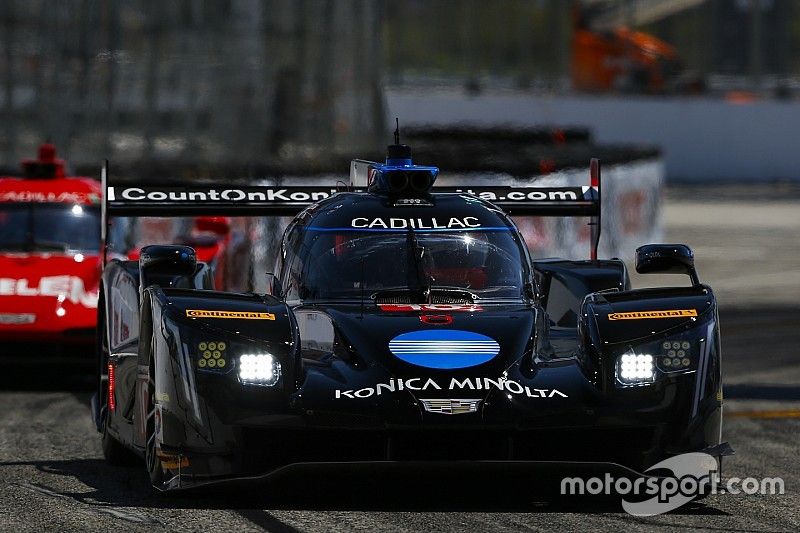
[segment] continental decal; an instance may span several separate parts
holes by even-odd
[[[627,320],[650,319],[680,318],[685,317],[697,317],[697,309],[680,309],[678,310],[639,311],[636,312],[608,313],[608,320]]]
[[[227,319],[271,320],[276,320],[275,314],[263,312],[226,311],[222,310],[212,310],[186,309],[186,316],[190,318],[204,318]]]

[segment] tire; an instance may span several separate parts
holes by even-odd
[[[132,466],[139,463],[140,459],[109,433],[107,429],[108,419],[106,414],[101,440],[101,445],[104,457],[107,462],[114,466]]]
[[[109,357],[108,338],[106,330],[104,316],[100,314],[98,322],[97,356],[98,364],[98,401],[102,427],[101,436],[101,446],[104,458],[110,464],[116,466],[131,466],[138,462],[136,455],[128,449],[108,432],[108,427],[110,423],[108,405],[108,361]],[[100,301],[102,306],[102,295]]]
[[[156,419],[155,401],[154,362],[151,357],[148,383],[146,419],[145,423],[146,427],[145,460],[146,467],[152,486],[157,489],[163,485],[164,481],[164,470],[155,448],[156,442],[156,435],[155,431]]]

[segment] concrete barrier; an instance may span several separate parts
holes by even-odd
[[[660,209],[663,184],[663,162],[657,158],[621,164],[603,166],[602,213],[602,229],[599,253],[600,258],[618,257],[631,260],[636,247],[642,244],[659,241],[662,235]],[[588,218],[538,217],[514,217],[534,258],[559,257],[574,259],[589,259],[590,248]],[[443,174],[436,184],[442,185],[463,186],[468,183],[516,186],[531,186],[533,180],[516,178],[499,174],[489,175],[467,174],[463,175]],[[586,169],[572,169],[537,177],[533,182],[536,186],[580,186],[589,184],[588,164]]]
[[[388,111],[391,117],[397,116],[407,123],[420,123],[438,125],[464,123],[487,125],[507,124],[527,127],[546,125],[590,127],[598,144],[619,143],[643,143],[656,145],[663,149],[667,181],[740,181],[800,180],[800,170],[797,158],[798,147],[795,132],[800,120],[800,102],[758,101],[747,103],[734,103],[718,99],[615,96],[555,96],[519,94],[468,96],[459,91],[428,91],[424,94],[389,90],[387,94]]]

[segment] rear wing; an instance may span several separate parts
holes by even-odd
[[[108,221],[111,216],[147,216],[164,217],[206,215],[249,216],[294,216],[310,206],[339,192],[366,191],[371,162],[355,160],[351,166],[351,186],[243,186],[227,184],[213,185],[182,185],[110,184],[108,162],[103,165],[101,180],[104,193],[102,206],[104,255],[107,249]],[[521,216],[538,216],[591,217],[591,258],[596,261],[600,230],[601,200],[600,160],[592,159],[590,166],[590,183],[586,186],[552,187],[535,187],[466,185],[462,187],[434,187],[433,192],[452,192],[472,195],[492,203],[510,215]]]

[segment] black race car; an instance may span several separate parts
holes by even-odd
[[[100,290],[97,395],[92,407],[106,458],[116,464],[132,451],[144,458],[153,486],[164,491],[232,481],[257,480],[317,467],[354,469],[415,465],[430,468],[564,468],[586,466],[639,472],[667,457],[695,450],[724,455],[721,434],[720,338],[715,297],[709,287],[698,282],[691,250],[684,245],[650,244],[637,249],[636,270],[690,275],[692,286],[633,290],[623,261],[597,259],[600,209],[600,167],[593,159],[590,186],[550,188],[480,187],[466,191],[432,188],[439,169],[413,165],[408,147],[392,144],[386,164],[353,161],[350,178],[367,186],[343,192],[316,187],[221,187],[109,186],[106,180],[105,218],[116,215],[251,214],[264,216],[296,214],[285,233],[268,295],[215,292],[209,266],[198,262],[190,246],[145,246],[138,262],[113,260],[106,265]],[[533,260],[508,213],[592,217],[592,260]]]

